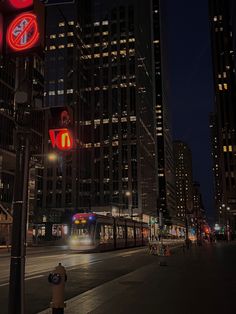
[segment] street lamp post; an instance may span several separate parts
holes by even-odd
[[[132,220],[133,218],[133,210],[131,202],[131,198],[132,194],[130,191],[126,191],[125,194],[127,196],[128,200],[128,211],[130,214]]]
[[[229,216],[230,208],[231,207],[227,206],[226,211],[226,226],[227,240],[230,241],[230,218]]]

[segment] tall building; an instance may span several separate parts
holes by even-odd
[[[170,224],[175,222],[176,212],[176,200],[175,177],[174,163],[172,138],[168,105],[168,60],[165,51],[166,47],[165,42],[165,33],[166,29],[165,24],[165,9],[160,0],[153,0],[153,35],[155,71],[155,105],[156,129],[157,151],[156,157],[158,172],[158,186],[157,184],[159,198],[158,209],[162,212],[166,224]]]
[[[187,214],[187,219],[189,219],[189,215],[192,213],[193,207],[193,189],[192,166],[192,154],[190,149],[187,144],[181,141],[174,141],[174,151],[175,165],[176,183],[176,187],[177,213],[177,217],[184,222]]]
[[[48,8],[47,17],[47,40],[45,84],[45,106],[50,108],[68,105],[74,109],[74,132],[78,144],[75,150],[60,157],[54,165],[48,162],[44,162],[43,183],[41,198],[41,220],[37,222],[44,228],[43,232],[48,239],[53,225],[68,223],[72,213],[79,210],[108,211],[116,214],[140,217],[144,214],[156,216],[157,212],[156,151],[154,93],[155,89],[154,72],[153,45],[152,1],[144,1],[138,2],[133,0],[112,2],[107,0],[101,1],[81,1],[77,4],[58,6],[57,9]],[[52,150],[45,129],[45,156]],[[48,126],[50,119],[49,114],[45,121]]]
[[[222,213],[221,207],[222,203],[222,189],[221,191],[222,185],[222,176],[221,178],[222,173],[220,169],[220,161],[218,141],[219,139],[216,121],[216,115],[212,113],[210,116],[209,127],[210,125],[211,142],[212,156],[213,166],[214,186],[214,205],[216,210],[215,217],[218,223],[223,224],[222,217],[221,213]]]
[[[202,197],[200,189],[200,184],[197,182],[193,182],[193,207],[191,215],[191,224],[194,229],[195,229],[196,236],[199,241],[201,240],[201,235],[203,228],[203,227],[206,223],[205,209],[204,208]]]
[[[87,16],[84,28],[84,39],[86,51],[82,57],[90,80],[87,81],[87,86],[81,90],[84,98],[88,100],[83,109],[84,119],[81,123],[85,125],[85,132],[89,136],[84,144],[87,152],[87,167],[91,169],[90,175],[86,179],[87,189],[90,193],[90,208],[107,208],[116,207],[121,214],[136,215],[148,214],[156,216],[157,193],[156,188],[155,144],[154,97],[155,84],[154,80],[152,6],[152,1],[132,1],[134,0],[112,2],[106,0],[102,1],[90,1],[90,12]],[[86,206],[82,199],[78,206]]]
[[[235,103],[236,97],[235,82],[235,38],[236,34],[235,21],[236,13],[234,1],[209,0],[209,15],[211,32],[213,68],[214,76],[215,100],[215,132],[217,139],[218,151],[217,149],[218,160],[214,167],[219,169],[220,185],[220,192],[221,198],[218,210],[219,215],[219,219],[227,229],[232,229],[231,231],[235,234],[236,226],[236,131],[236,110]]]
[[[44,146],[43,157],[41,161],[43,167],[39,168],[40,176],[36,183],[37,197],[36,209],[33,220],[37,235],[43,239],[45,238],[50,239],[57,236],[67,232],[67,227],[63,228],[63,222],[68,224],[68,220],[76,208],[78,203],[80,185],[79,180],[82,166],[80,160],[83,153],[83,149],[81,145],[76,145],[72,152],[64,153],[60,152],[56,152],[56,158],[50,158],[50,153],[54,152],[49,139],[49,129],[53,127],[57,122],[54,117],[56,111],[66,107],[71,109],[74,128],[73,132],[76,139],[79,138],[81,144],[83,143],[82,132],[79,123],[79,108],[83,101],[79,94],[79,85],[83,80],[78,78],[84,74],[80,67],[80,50],[82,45],[80,35],[81,31],[79,21],[78,5],[77,2],[73,4],[63,4],[59,6],[47,6],[46,33],[45,70],[44,97],[44,109],[45,113],[44,126]]]

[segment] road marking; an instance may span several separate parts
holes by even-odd
[[[36,275],[38,276],[34,276],[25,278],[25,281],[38,278],[44,277],[44,275]],[[0,287],[9,285],[8,281],[7,283],[0,284]]]
[[[29,280],[39,278],[44,277],[44,275],[36,275],[38,276],[34,276],[25,278],[25,280]]]
[[[8,285],[10,283],[3,283],[5,284],[0,284],[0,287]]]
[[[102,260],[97,260],[99,261],[95,261],[88,263],[90,264],[94,264],[102,262]]]

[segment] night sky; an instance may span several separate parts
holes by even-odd
[[[207,211],[208,217],[212,216],[214,208],[213,201],[213,187],[210,134],[209,125],[209,114],[213,109],[213,89],[211,55],[210,39],[208,15],[208,0],[164,0],[163,2],[165,17],[166,49],[169,70],[168,74],[169,80],[169,103],[171,114],[173,134],[174,139],[182,140],[188,144],[192,150],[193,164],[193,172],[194,180],[200,182],[203,196],[204,205]]]

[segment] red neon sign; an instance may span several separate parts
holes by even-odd
[[[35,46],[39,38],[39,36],[37,18],[35,14],[28,12],[19,15],[11,22],[8,28],[7,33],[7,42],[11,49],[15,51],[21,51],[26,50]]]
[[[65,151],[69,150],[73,148],[73,138],[71,133],[68,129],[64,128],[62,129],[53,129],[49,130],[49,135],[52,145],[53,148],[57,148],[61,150]]]
[[[22,9],[27,8],[33,5],[33,0],[8,0],[9,3],[12,8],[18,9]]]

